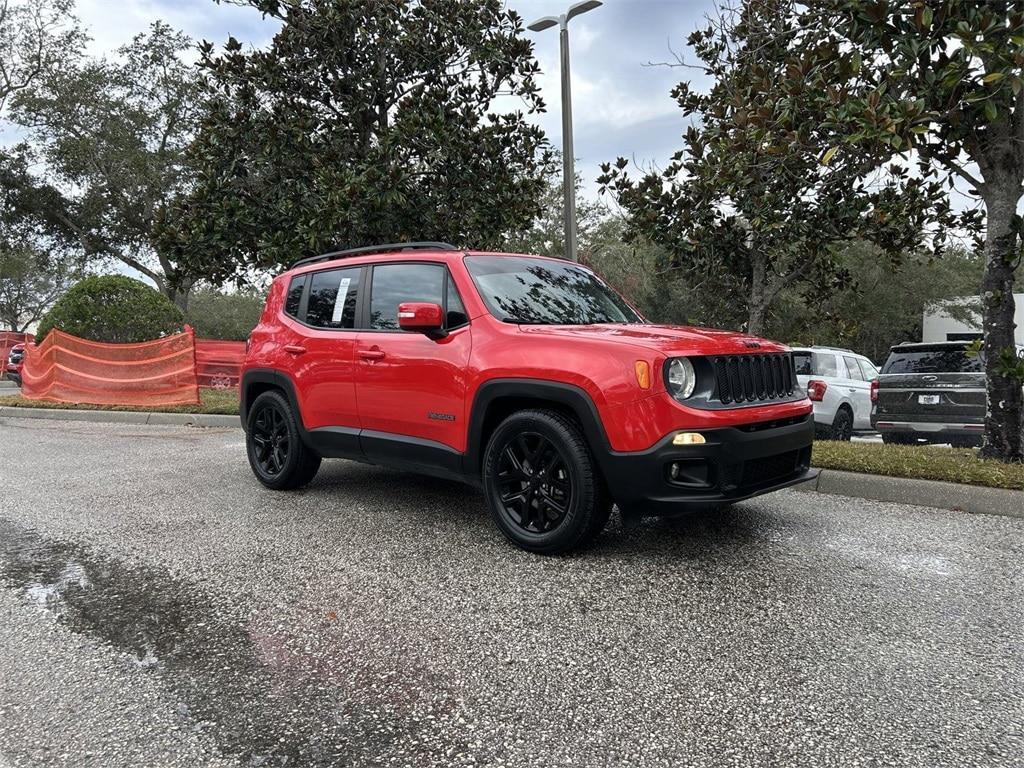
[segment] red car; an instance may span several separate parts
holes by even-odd
[[[5,362],[5,374],[7,378],[15,382],[20,388],[22,379],[21,376],[21,371],[24,363],[25,343],[20,343],[12,346],[9,351],[7,360]]]
[[[626,516],[674,514],[698,508],[717,507],[801,482],[811,476],[812,407],[797,383],[791,352],[783,345],[735,332],[651,324],[588,268],[559,259],[465,251],[440,243],[410,243],[342,251],[302,260],[274,280],[261,319],[249,340],[241,380],[241,412],[251,468],[259,481],[271,489],[295,489],[313,480],[323,458],[345,458],[464,481],[482,487],[497,526],[518,547],[542,553],[562,552],[584,545],[603,529],[614,501]]]

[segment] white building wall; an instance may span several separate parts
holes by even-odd
[[[960,297],[926,308],[923,317],[922,342],[938,342],[952,340],[949,334],[982,334],[980,315],[974,323],[966,323],[949,315],[946,309],[949,304],[967,306],[976,305],[978,301],[975,297]],[[1017,343],[1024,345],[1024,293],[1014,293],[1016,308],[1015,319],[1016,325],[1015,338]]]

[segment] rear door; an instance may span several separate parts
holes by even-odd
[[[336,428],[351,435],[351,444],[356,445],[356,434],[360,425],[355,390],[356,383],[355,352],[357,335],[356,320],[365,267],[355,266],[311,272],[305,275],[304,289],[291,326],[296,333],[293,342],[283,347],[292,359],[291,368],[304,425],[307,429]],[[294,298],[290,291],[288,300],[294,307]]]
[[[465,451],[465,407],[467,375],[471,345],[471,330],[459,295],[445,264],[434,262],[407,262],[374,264],[369,276],[370,292],[366,301],[356,354],[358,410],[363,428],[362,445],[366,457],[408,464],[456,461],[454,454]],[[399,329],[397,313],[398,305],[404,302],[428,302],[440,304],[446,313],[446,332],[436,337]]]

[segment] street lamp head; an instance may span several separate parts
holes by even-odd
[[[570,7],[566,14],[566,20],[568,21],[577,16],[594,9],[602,5],[601,0],[584,0],[581,2],[577,3]]]
[[[539,32],[557,25],[559,24],[559,20],[557,17],[549,16],[537,20],[529,25],[528,29],[535,32]]]

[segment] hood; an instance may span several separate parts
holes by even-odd
[[[747,354],[761,352],[779,352],[788,351],[788,346],[738,332],[685,326],[634,324],[600,324],[596,325],[520,325],[522,333],[557,336],[569,339],[587,339],[626,344],[669,356],[677,355]]]

